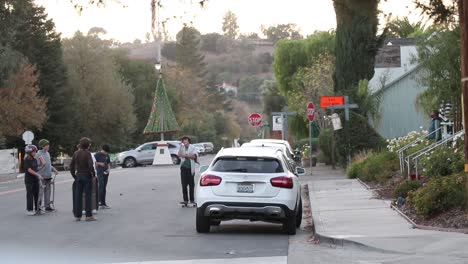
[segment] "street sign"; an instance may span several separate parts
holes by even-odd
[[[22,137],[26,144],[32,144],[32,140],[34,139],[34,133],[30,131],[25,131],[22,136]]]
[[[344,105],[344,96],[321,96],[320,99],[320,108],[326,108],[330,106],[333,106]]]
[[[248,120],[249,124],[253,127],[259,127],[261,125],[262,121],[262,116],[258,113],[252,113],[251,115],[250,113]]]
[[[307,105],[307,115],[310,122],[314,121],[315,115],[315,107],[313,103],[314,102],[309,102]]]
[[[282,131],[282,120],[283,120],[282,116],[278,115],[274,115],[273,117],[272,115],[272,122],[273,120],[272,125],[273,123],[272,127],[272,131]]]

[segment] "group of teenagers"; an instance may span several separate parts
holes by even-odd
[[[83,204],[84,202],[85,221],[96,221],[93,211],[98,208],[103,209],[110,209],[106,202],[106,191],[110,170],[110,159],[109,155],[110,149],[109,145],[103,145],[100,152],[94,153],[94,160],[90,150],[91,140],[85,137],[80,139],[77,151],[74,152],[70,165],[70,171],[71,175],[74,179],[73,188],[73,213],[76,221],[81,221],[83,214]],[[52,166],[51,159],[49,152],[50,142],[45,139],[41,139],[38,144],[39,149],[34,145],[26,145],[25,150],[24,167],[25,175],[24,179],[26,187],[27,207],[27,215],[37,215],[43,213],[42,209],[41,201],[43,201],[43,207],[46,212],[52,212],[56,210],[51,207],[51,185],[54,184],[52,174],[58,175],[58,170]],[[191,139],[187,136],[181,137],[181,145],[178,155],[181,161],[180,168],[183,200],[180,204],[187,205],[195,205],[194,191],[195,185],[194,179],[195,173],[195,164],[198,158],[198,151],[191,143]],[[92,196],[97,190],[98,206],[93,206]],[[93,187],[97,177],[97,187],[93,193]]]
[[[74,179],[72,190],[73,200],[73,213],[76,221],[81,221],[83,214],[83,201],[84,203],[85,221],[95,221],[97,220],[93,213],[93,209],[110,209],[106,202],[106,191],[110,170],[110,159],[109,155],[110,149],[110,145],[103,145],[100,151],[94,154],[94,160],[92,154],[89,150],[91,145],[91,140],[85,137],[80,139],[78,149],[73,155],[70,165],[70,171],[71,175]],[[52,174],[58,175],[58,170],[52,166],[51,160],[49,152],[50,142],[45,139],[41,139],[38,144],[39,149],[34,145],[26,145],[25,150],[24,167],[25,175],[24,179],[26,188],[27,211],[27,215],[38,215],[47,212],[52,212],[56,210],[51,205],[51,186],[54,184]],[[96,196],[96,206],[93,206],[92,199],[93,192]]]

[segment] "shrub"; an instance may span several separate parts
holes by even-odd
[[[352,179],[359,178],[363,170],[364,163],[365,162],[361,160],[359,161],[353,162],[347,169],[346,171],[348,178]]]
[[[306,147],[309,148],[309,138],[305,138],[298,140],[294,145],[295,150],[296,148],[301,150],[303,151],[305,146]],[[312,138],[312,144],[313,150],[315,153],[318,149],[318,138]]]
[[[406,198],[411,191],[414,191],[418,189],[422,186],[421,182],[417,180],[408,180],[401,183],[395,188],[394,193],[394,197],[396,198],[401,197]]]
[[[393,175],[399,168],[399,161],[397,155],[393,153],[386,151],[382,151],[377,153],[370,153],[368,157],[364,159],[358,160],[352,163],[349,167],[347,171],[348,177],[353,178],[357,177],[365,181],[374,182],[384,183],[391,179]]]
[[[361,116],[352,114],[349,121],[342,121],[343,129],[336,131],[337,160],[343,165],[347,165],[348,161],[348,155],[353,156],[360,151],[372,149],[377,151],[386,147],[385,141],[376,131],[372,126],[370,126],[367,119]],[[344,120],[344,114],[340,114],[341,120]]]
[[[416,213],[421,217],[428,218],[439,213],[441,213],[453,208],[465,206],[466,200],[466,189],[464,185],[465,178],[463,174],[454,175],[445,177],[434,177],[423,187],[409,194],[408,199],[409,204],[414,208]]]
[[[463,171],[464,167],[464,156],[462,151],[455,151],[450,147],[444,146],[436,149],[425,156],[421,158],[420,166],[423,170],[423,174],[429,177],[438,176],[446,176],[458,173]]]

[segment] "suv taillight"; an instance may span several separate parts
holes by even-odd
[[[283,177],[276,177],[271,179],[270,181],[272,186],[282,188],[292,189],[293,187],[293,181],[291,177],[281,176]]]
[[[213,175],[205,175],[201,177],[200,181],[200,185],[203,186],[216,186],[220,184],[222,180],[221,177]]]

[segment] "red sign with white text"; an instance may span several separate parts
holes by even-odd
[[[307,105],[307,115],[310,122],[314,121],[315,115],[315,107],[313,103],[314,102],[309,102]]]
[[[248,120],[249,124],[253,127],[259,127],[261,125],[262,121],[262,116],[258,113],[252,113],[251,115],[250,113]]]
[[[326,108],[329,106],[335,106],[344,105],[344,96],[321,96],[320,99],[320,108]]]

